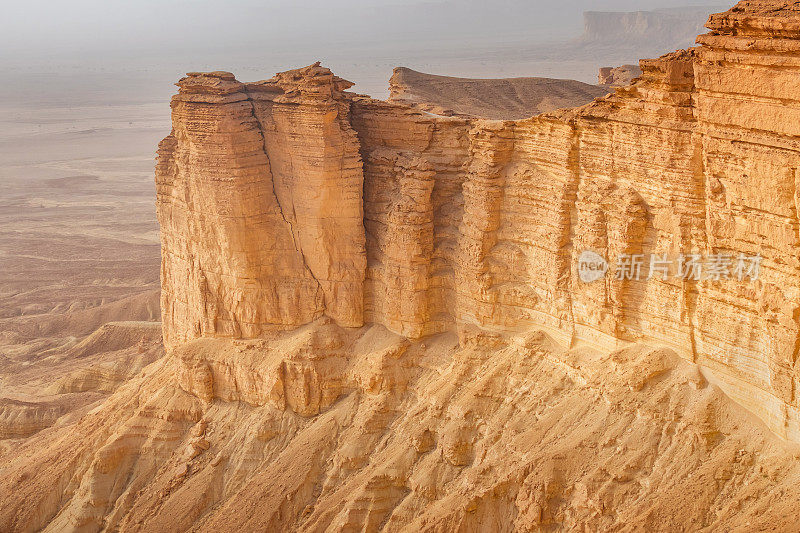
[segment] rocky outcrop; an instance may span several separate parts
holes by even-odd
[[[470,327],[412,342],[377,325],[347,330],[323,319],[293,331],[269,334],[257,340],[200,339],[184,344],[146,369],[101,405],[66,427],[46,429],[0,459],[0,531],[427,531],[673,531],[682,529],[791,531],[795,528],[800,470],[795,449],[776,438],[702,376],[697,367],[668,349],[634,346],[605,355],[582,347],[567,351],[544,332],[533,330],[502,336]]]
[[[598,84],[611,87],[622,87],[630,84],[643,73],[638,65],[623,65],[616,67],[604,67],[599,70],[598,79]]]
[[[404,67],[396,67],[389,83],[389,101],[409,105],[429,113],[446,116],[461,116],[508,120],[522,119],[561,108],[581,106],[607,93],[609,89],[573,80],[532,77],[497,79],[473,79],[427,74]]]
[[[179,82],[180,92],[172,101],[174,132],[160,144],[157,172],[159,219],[163,229],[162,296],[165,342],[169,345],[203,335],[258,336],[267,325],[295,327],[327,314],[345,325],[358,326],[363,322],[362,292],[365,264],[361,166],[356,135],[347,121],[350,102],[341,91],[351,85],[316,65],[263,82],[242,85],[230,73],[192,73]]]
[[[795,50],[800,44],[800,16],[791,3],[746,0],[727,13],[712,17],[700,47],[641,62],[640,80],[586,106],[515,121],[438,116],[400,102],[381,102],[344,91],[349,85],[318,65],[282,74],[266,82],[240,84],[229,73],[194,74],[182,80],[173,104],[174,131],[161,145],[157,175],[164,261],[162,277],[165,338],[170,348],[192,338],[207,336],[257,337],[274,327],[291,328],[326,315],[345,327],[375,322],[412,339],[451,329],[477,328],[496,333],[542,326],[568,345],[587,342],[609,349],[634,341],[670,346],[686,358],[703,365],[722,388],[787,438],[800,440],[797,355],[800,336],[800,300],[797,171],[800,164],[800,131],[794,118],[799,96],[794,88]],[[575,265],[585,249],[611,259],[636,255],[761,256],[759,279],[694,279],[678,276],[676,260],[667,274],[630,279],[609,275],[600,282],[584,284]]]
[[[62,416],[70,410],[68,406],[61,402],[29,402],[0,398],[0,441],[7,439],[15,439],[28,437],[52,425]]]

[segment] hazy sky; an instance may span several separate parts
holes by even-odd
[[[379,41],[413,41],[419,38],[494,40],[526,36],[529,40],[571,37],[580,32],[582,12],[586,10],[635,10],[720,3],[712,0],[560,0],[556,2],[536,0],[339,0],[335,1],[241,0],[143,0],[129,1],[105,0],[2,0],[3,16],[0,20],[0,61],[80,62],[95,56],[109,57],[121,54],[139,55],[230,50],[262,46],[297,48],[312,46],[357,46]]]
[[[584,11],[629,11],[715,5],[724,10],[724,0],[301,0],[133,0],[0,0],[0,68],[8,73],[0,89],[0,104],[18,105],[24,102],[53,105],[95,102],[167,101],[175,83],[186,71],[230,70],[243,80],[266,79],[276,72],[320,61],[340,75],[357,83],[356,90],[384,98],[393,66],[406,66],[429,73],[470,77],[541,76],[595,82],[599,66],[624,64],[692,45],[694,33],[664,46],[656,39],[608,49],[592,46],[577,49],[561,42],[574,41],[582,34]],[[700,12],[695,22],[698,30],[706,15]]]

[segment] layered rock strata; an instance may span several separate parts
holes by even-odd
[[[257,336],[269,325],[296,327],[326,314],[351,327],[363,323],[362,299],[365,256],[362,208],[362,174],[357,137],[348,120],[349,100],[343,97],[342,90],[350,85],[319,66],[312,66],[300,71],[283,74],[267,82],[241,84],[230,73],[191,73],[179,82],[180,92],[172,101],[174,132],[160,144],[157,171],[158,211],[162,232],[162,266],[165,343],[170,344],[205,335]]]
[[[173,133],[161,144],[157,176],[164,259],[162,272],[165,339],[169,348],[200,336],[257,337],[273,327],[293,328],[326,314],[345,327],[374,322],[413,339],[459,327],[502,332],[542,326],[569,344],[591,342],[609,348],[633,341],[667,345],[710,370],[709,377],[784,437],[800,441],[797,392],[800,302],[798,169],[800,165],[799,95],[794,80],[800,67],[800,14],[792,3],[745,0],[727,13],[712,17],[698,47],[641,62],[642,78],[584,107],[513,121],[438,116],[399,102],[386,103],[347,92],[348,84],[318,65],[285,73],[265,82],[242,84],[226,73],[193,74],[181,81],[173,105]],[[585,249],[613,260],[625,255],[762,256],[759,279],[686,279],[676,273],[620,280],[611,275],[590,285],[581,281],[575,264]]]

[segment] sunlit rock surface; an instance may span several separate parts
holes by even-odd
[[[800,8],[784,2],[743,2],[727,13],[713,17],[699,47],[641,62],[641,79],[585,106],[513,121],[438,115],[404,103],[378,101],[346,91],[351,86],[317,64],[261,82],[240,84],[229,72],[194,73],[181,80],[173,105],[173,133],[161,144],[157,171],[158,211],[162,227],[162,307],[165,356],[160,358],[158,325],[122,323],[106,325],[69,351],[68,376],[52,385],[54,394],[97,394],[98,400],[62,417],[63,403],[5,401],[0,413],[0,531],[796,531],[800,498],[800,434],[797,427],[798,266],[798,131],[795,73],[800,41]],[[577,262],[586,249],[612,261],[624,254],[761,255],[759,279],[684,279],[674,272],[636,279],[581,280]]]
[[[796,8],[773,2],[744,2],[726,14],[713,16],[698,48],[641,61],[641,79],[583,107],[511,122],[435,115],[401,103],[386,103],[344,91],[349,85],[318,65],[282,74],[267,82],[241,84],[228,73],[194,74],[182,80],[173,104],[174,132],[161,145],[157,179],[164,254],[162,301],[167,345],[203,336],[256,337],[272,326],[295,327],[324,315],[347,327],[377,322],[402,335],[418,337],[469,324],[499,331],[534,326],[551,327],[570,343],[583,339],[610,348],[628,340],[662,343],[710,369],[722,387],[786,438],[799,439],[796,362],[800,313],[797,201],[798,135],[793,50],[800,45]],[[760,279],[687,280],[674,275],[586,284],[579,281],[575,267],[581,251],[592,250],[612,261],[625,254],[762,256]]]

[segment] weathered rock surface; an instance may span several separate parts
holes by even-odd
[[[243,85],[228,74],[189,75],[173,103],[175,130],[162,144],[158,175],[164,258],[164,323],[168,346],[200,336],[256,337],[272,326],[295,327],[325,314],[346,327],[376,322],[404,335],[416,338],[466,324],[499,331],[535,326],[551,327],[571,343],[586,340],[611,348],[625,341],[661,342],[713,371],[723,388],[787,438],[800,439],[797,359],[800,307],[797,170],[800,159],[800,131],[795,125],[794,53],[800,42],[800,19],[792,3],[745,1],[727,13],[712,17],[700,47],[641,62],[642,77],[635,83],[581,108],[511,122],[434,115],[403,104],[381,102],[342,91],[349,85],[318,65],[279,75],[271,81]],[[759,281],[689,281],[673,276],[583,284],[575,269],[578,253],[589,248],[614,261],[621,254],[762,255]],[[416,75],[401,69],[394,80],[398,100],[403,79]]]
[[[329,70],[316,66],[280,75],[270,81],[242,85],[228,73],[191,73],[179,83],[180,93],[172,100],[174,132],[160,144],[157,173],[159,220],[162,226],[162,298],[166,345],[205,335],[257,336],[268,326],[296,327],[326,314],[344,325],[359,326],[363,323],[362,299],[365,257],[362,206],[362,177],[357,138],[347,119],[350,102],[341,92],[351,84],[333,76]]]
[[[703,378],[697,367],[665,348],[634,346],[607,355],[584,348],[566,350],[546,334],[535,330],[503,336],[472,327],[412,342],[379,326],[343,329],[324,319],[291,332],[268,334],[257,340],[199,339],[180,346],[117,391],[106,403],[66,427],[45,429],[0,460],[0,531],[473,531],[762,530],[791,531],[795,526],[800,471],[797,446],[788,446]]]
[[[640,79],[584,106],[514,121],[433,114],[414,104],[378,101],[346,91],[350,85],[319,65],[282,73],[268,81],[242,84],[227,72],[189,74],[173,101],[173,133],[161,143],[157,172],[158,210],[162,228],[163,333],[168,355],[157,360],[154,342],[134,343],[145,327],[153,341],[156,325],[109,324],[63,353],[63,362],[94,360],[46,389],[53,396],[113,393],[64,416],[61,405],[7,397],[0,407],[0,506],[0,531],[575,531],[795,531],[800,493],[797,356],[800,343],[800,138],[796,76],[800,46],[800,8],[787,2],[746,1],[711,19],[699,47],[642,61]],[[576,262],[585,249],[613,260],[624,254],[759,254],[763,259],[759,279],[686,279],[676,275],[581,282]]]

